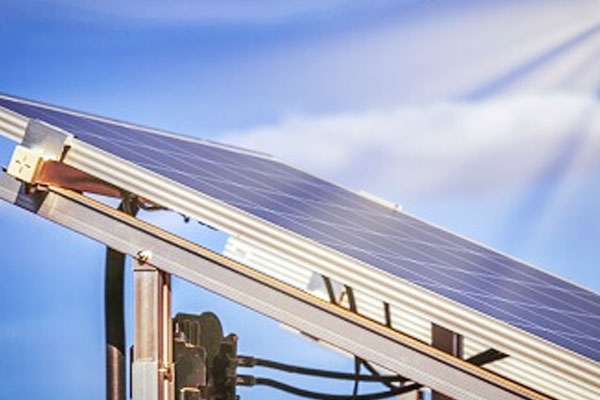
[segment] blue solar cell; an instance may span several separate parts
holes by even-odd
[[[18,100],[0,98],[0,105],[27,117],[40,119],[72,133],[79,139],[136,164],[307,238],[315,241],[424,288],[594,360],[600,362],[600,299],[599,295],[400,212],[393,212],[354,193],[274,160],[187,139],[153,133],[143,128],[131,128],[107,121],[100,121],[39,105],[26,104]]]

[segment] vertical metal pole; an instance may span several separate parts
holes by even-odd
[[[105,276],[105,322],[106,344],[106,396],[107,400],[125,400],[126,393],[125,376],[125,333],[123,299],[123,285],[124,275],[125,255],[107,247],[106,257]]]
[[[111,248],[107,248],[105,266],[105,285],[104,289],[105,313],[106,357],[106,400],[126,400],[126,394],[125,331],[124,310],[124,279],[125,255]],[[130,215],[136,216],[138,209],[137,200],[126,195],[118,209]]]
[[[436,324],[432,324],[432,346],[456,357],[463,358],[463,336]],[[451,398],[443,394],[434,391],[432,394],[432,400],[452,400]]]
[[[132,391],[134,400],[173,400],[172,353],[172,341],[170,291],[170,275],[144,264],[136,259],[134,269],[134,278],[135,318],[134,335],[135,339],[132,378]]]

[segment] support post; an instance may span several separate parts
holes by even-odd
[[[106,400],[126,400],[126,394],[125,330],[124,305],[124,281],[125,255],[107,246],[105,266],[105,286],[104,290],[105,310],[106,359]],[[136,199],[126,196],[119,206],[119,210],[133,216],[137,214],[138,208]]]
[[[123,301],[124,294],[123,287],[124,275],[125,255],[111,248],[107,248],[106,256],[105,275],[105,290],[104,294],[105,302],[105,323],[106,345],[106,400],[125,400],[126,393],[125,378],[126,374],[125,351],[125,333]]]
[[[463,336],[436,324],[432,324],[432,347],[439,349],[458,358],[463,358]],[[433,391],[432,394],[432,400],[451,400],[453,399],[439,392]]]
[[[133,354],[132,381],[133,400],[173,400],[174,389],[172,371],[172,344],[170,275],[144,263],[139,258],[134,264],[134,277],[135,319],[134,333],[135,341]]]

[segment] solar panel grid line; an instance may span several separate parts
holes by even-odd
[[[456,242],[456,238],[455,240],[454,237],[450,237],[453,239],[448,242]],[[412,224],[415,222],[411,221],[411,225]],[[583,292],[587,295],[588,292]],[[559,283],[563,283],[561,282],[559,281]],[[360,203],[363,204],[365,203]],[[492,254],[494,254],[493,252]]]
[[[161,141],[160,138],[156,138],[157,144],[161,146],[157,147],[153,146],[146,143],[141,143],[137,142],[128,144],[134,144],[138,148],[143,148],[149,151],[155,151],[159,152],[163,155],[165,154],[173,156],[177,156],[177,158],[185,158],[187,154],[187,156],[194,156],[194,161],[207,161],[209,160],[197,158],[199,157],[191,153],[187,153],[185,147],[182,149],[173,148],[169,151],[164,149],[169,146],[169,142]],[[104,135],[94,134],[87,131],[82,132],[87,136],[93,136],[104,141],[105,139]],[[130,141],[120,139],[120,135],[117,137],[110,138],[110,142],[117,143],[125,141],[128,142]],[[111,131],[108,129],[103,125],[96,125],[102,130],[107,131]],[[179,152],[183,149],[183,153]],[[115,133],[121,133],[119,132],[112,132]]]
[[[521,305],[526,306],[533,309],[538,308],[544,310],[548,310],[553,311],[559,313],[563,313],[575,316],[584,317],[589,317],[595,319],[599,318],[597,315],[586,313],[575,312],[567,311],[542,305],[530,303],[522,303],[510,300],[505,299],[497,296],[485,294],[476,294],[478,295],[510,303],[515,303]]]
[[[328,202],[324,202],[317,199],[302,198],[286,193],[278,193],[268,189],[262,189],[252,186],[241,184],[237,182],[228,182],[228,185],[242,189],[255,191],[262,194],[269,195],[277,195],[293,201],[302,201],[323,208],[341,209],[347,211],[354,211],[349,207],[338,205],[332,205]],[[217,178],[213,178],[189,172],[180,171],[165,165],[164,170],[166,171],[179,173],[194,179],[217,183],[223,181]],[[138,163],[138,165],[150,167],[150,164]],[[458,251],[469,251],[456,247],[452,247]],[[358,210],[357,214],[363,214],[362,210]],[[215,163],[211,161],[203,160],[209,163]],[[364,213],[365,217],[369,215],[368,213]],[[166,152],[166,154],[171,154],[173,153]]]
[[[35,107],[40,107],[57,112],[108,124],[119,126],[126,128],[145,132],[157,135],[174,138],[204,145],[227,149],[229,151],[234,151],[259,157],[271,159],[276,159],[271,155],[263,152],[255,151],[221,143],[214,142],[210,140],[200,139],[193,136],[188,136],[178,133],[171,132],[167,130],[154,128],[147,126],[132,123],[116,119],[109,118],[91,113],[71,109],[64,107],[60,107],[47,103],[32,100],[4,93],[0,93],[0,98],[12,102],[17,102]]]
[[[160,151],[161,154],[184,159],[188,159],[188,155],[177,153],[178,152],[158,148],[144,144],[135,143],[128,140],[110,139],[111,144],[128,145],[134,145],[138,148],[145,149],[152,151]],[[290,179],[285,176],[277,175],[263,171],[254,170],[253,172],[262,175],[266,178]],[[187,160],[189,161],[202,162],[214,165],[218,165],[216,162],[208,159],[196,159]],[[240,172],[249,172],[248,170],[236,165],[228,165],[228,167],[235,169],[239,169]],[[87,133],[88,136],[93,136],[99,139],[104,140],[102,135],[98,135]],[[200,178],[203,176],[190,173],[189,176]],[[250,187],[239,185],[249,190]],[[328,203],[320,203],[324,205]]]
[[[136,145],[150,149],[157,150],[162,152],[165,149],[161,148],[158,148],[144,144],[135,143]],[[91,134],[87,131],[82,131],[79,133],[83,133],[87,136],[94,136],[103,140],[107,140],[106,139],[103,135],[98,135],[91,133]],[[53,117],[47,113],[40,111],[40,113],[44,115],[47,118],[51,120],[57,119]],[[122,141],[116,139],[112,139],[109,141],[114,142],[122,142],[128,144],[134,144],[134,143]],[[76,127],[72,127],[74,131],[77,131]],[[195,157],[195,153],[191,155]]]
[[[148,146],[142,143],[142,147],[144,147],[149,151],[154,151],[160,155],[164,155],[164,147],[169,144],[157,138],[150,137],[150,139],[154,139],[156,141],[161,145],[160,147]],[[115,138],[111,138],[109,139],[102,135],[96,135],[92,134],[91,136],[93,136],[96,138],[109,143],[119,142],[119,140]],[[120,134],[122,132],[114,132],[110,129],[107,129],[105,125],[97,125],[98,128],[102,128],[106,132],[108,132]],[[86,137],[90,136],[88,131],[85,130],[78,132]],[[41,111],[41,113],[45,115],[48,119],[56,120],[56,118]],[[127,144],[133,144],[136,148],[140,147],[138,143],[132,143],[127,140]],[[154,161],[156,160],[156,158],[152,158],[146,157]],[[140,155],[139,151],[134,153],[137,155]],[[74,130],[78,130],[75,125]],[[66,125],[71,125],[70,123]]]
[[[189,175],[187,174],[182,172],[171,168],[166,166],[166,169],[170,171],[176,172],[182,175]],[[139,162],[136,164],[141,165],[147,165],[142,162]],[[153,160],[149,157],[145,156],[143,157],[148,159],[149,160]],[[240,201],[243,201],[243,199],[240,199]],[[238,204],[242,204],[240,203],[235,203]],[[215,174],[215,178],[216,180],[216,176]]]
[[[469,239],[457,233],[448,231],[432,222],[420,220],[419,218],[403,210],[402,214],[407,217],[420,223],[424,223],[437,231],[442,232],[450,236],[455,237],[488,252],[492,257],[499,258],[516,263],[528,268],[531,272],[539,273],[552,278],[554,283],[556,282],[562,285],[568,285],[569,289],[573,288],[578,289],[578,292],[591,296],[600,303],[600,291],[586,287],[578,283],[562,277],[550,271],[541,268],[528,262],[517,258],[500,250],[494,249],[484,244],[472,239]]]
[[[219,183],[220,185],[229,186],[251,190],[254,194],[259,196],[264,192],[263,198],[266,199],[265,195],[269,195],[270,201],[274,202],[273,198],[279,194],[276,192],[270,191],[268,186],[261,190],[260,188],[253,185],[261,185],[261,182],[248,177],[248,170],[245,174],[240,171],[236,171],[235,175],[239,178],[251,180],[251,184],[247,185],[241,184],[233,181],[224,183],[222,179],[222,175],[218,175],[213,173],[209,173],[214,177],[207,177],[206,180],[208,181],[212,180]],[[182,173],[182,171],[169,165],[163,165],[159,167],[165,171],[169,172]],[[184,174],[195,179],[202,179],[205,177],[192,173],[187,172]],[[289,209],[291,212],[295,209],[290,205],[277,201],[278,204]],[[198,165],[187,163],[183,163],[190,167],[198,167]],[[288,197],[286,198],[292,201],[292,198]],[[223,168],[220,165],[219,168]]]
[[[551,363],[557,368],[564,371],[566,369],[567,373],[572,373],[579,374],[585,372],[586,368],[582,368],[583,365],[580,360],[569,362],[564,362],[570,358],[569,356],[557,363],[555,361],[559,358],[555,355],[544,357],[542,361]],[[88,153],[77,155],[77,151],[72,152],[66,157],[76,158],[80,159],[74,163],[83,166],[90,161],[93,157],[98,156],[98,151],[95,149]],[[476,330],[474,336],[480,335],[485,338],[490,337],[490,343],[498,343],[501,347],[503,340],[498,340],[498,336],[495,341],[491,334],[491,330]],[[528,351],[530,347],[528,346],[521,346],[517,348],[513,347],[510,351],[523,351],[531,357],[539,358],[543,352]],[[438,315],[438,320],[444,322],[450,326],[455,326],[451,318],[443,318],[447,315],[452,315],[452,313],[445,312]],[[207,214],[204,209],[199,209],[192,213],[201,219],[214,217],[214,214]],[[587,377],[593,380],[598,377],[593,367],[590,367],[585,375],[592,374]],[[435,311],[445,308],[438,303],[433,307],[429,307],[429,312],[435,315]],[[144,185],[138,185],[130,181],[129,185],[133,184],[137,186],[137,190],[143,192],[148,188]],[[161,193],[155,193],[145,196],[150,198],[155,197],[161,197]],[[224,221],[215,221],[208,223],[213,226],[217,226]],[[310,261],[317,263],[323,260],[323,256]],[[179,209],[183,207],[183,204],[174,204],[174,209]],[[105,171],[104,167],[95,171],[101,171],[105,174],[109,173],[109,171]],[[230,232],[236,231],[224,226],[223,229]],[[464,316],[469,314],[464,311],[457,315]],[[107,164],[114,165],[116,160],[113,159]],[[393,298],[394,291],[387,294]],[[79,150],[86,146],[80,143]],[[478,325],[469,324],[471,329]],[[153,182],[156,183],[155,179],[160,177],[153,177]],[[574,366],[576,365],[579,367],[568,367],[569,364]],[[292,248],[288,248],[288,252],[294,249]],[[129,177],[129,173],[123,176]],[[175,196],[179,199],[182,196]],[[531,346],[531,348],[536,348],[536,346]],[[376,277],[372,276],[372,280]],[[503,337],[501,333],[499,337]],[[84,156],[82,157],[75,157],[77,156]],[[412,298],[410,301],[414,301]]]
[[[194,179],[210,182],[217,183],[221,181],[217,178],[212,178],[188,172],[178,171],[173,169],[169,167],[165,167],[164,170],[171,172],[176,172]],[[298,197],[288,194],[280,194],[281,196],[293,201],[304,201],[310,204],[321,207],[326,208],[331,205],[315,199],[302,199]],[[234,182],[230,182],[229,185],[235,187],[242,189],[255,191],[261,194],[266,195],[276,194],[277,193],[272,191],[249,186]],[[335,207],[343,210],[351,211],[351,208],[342,206],[337,206]],[[149,167],[149,164],[139,163],[138,165]],[[456,250],[462,250],[461,248]]]

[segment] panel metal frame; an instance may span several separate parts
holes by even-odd
[[[501,399],[506,400],[546,400],[550,398],[459,359],[368,319],[269,277],[245,266],[84,196],[64,189],[48,187],[42,192],[28,193],[20,183],[4,173],[0,179],[0,198],[30,210],[43,217],[87,236],[125,254],[135,257],[144,268],[154,267],[168,274],[173,274],[246,306],[310,335],[448,395],[465,400]]]

